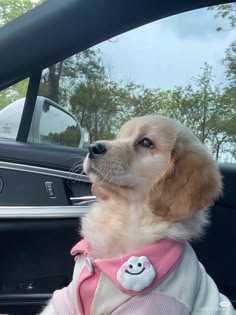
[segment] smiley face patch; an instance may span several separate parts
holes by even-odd
[[[137,292],[141,291],[152,284],[156,276],[156,272],[153,266],[149,260],[146,256],[141,256],[139,257],[135,256],[131,256],[128,260],[128,261],[124,263],[118,271],[117,274],[117,279],[121,286],[127,290],[132,290]]]

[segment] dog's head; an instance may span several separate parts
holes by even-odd
[[[92,180],[96,194],[103,199],[115,197],[124,198],[133,202],[145,201],[152,212],[162,220],[177,221],[192,216],[195,212],[211,205],[221,192],[221,177],[215,162],[202,143],[194,136],[190,130],[182,126],[177,122],[171,119],[155,115],[139,117],[130,120],[122,127],[116,139],[112,141],[98,141],[90,146],[89,153],[84,162],[84,170]]]

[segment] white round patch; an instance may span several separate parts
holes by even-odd
[[[153,266],[149,260],[146,256],[141,256],[139,257],[135,256],[131,256],[128,260],[128,261],[124,263],[118,271],[117,274],[117,279],[121,286],[126,289],[128,290],[132,290],[138,292],[142,290],[151,285],[156,276],[156,272]]]

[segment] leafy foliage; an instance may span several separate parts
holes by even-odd
[[[24,80],[0,92],[0,110],[2,109],[11,103],[17,100],[26,96],[26,93],[28,85],[29,80],[27,79]]]
[[[219,17],[228,19],[231,30],[232,29],[236,28],[236,2],[234,2],[230,3],[224,4],[212,6],[207,9],[215,11],[215,17],[218,18],[220,18]],[[223,28],[219,26],[217,29],[217,31],[222,31],[223,29]]]
[[[46,139],[45,138],[45,143],[50,143],[60,145],[70,146],[74,147],[78,147],[79,145],[81,136],[76,127],[72,126],[68,126],[67,129],[60,133],[49,133]]]
[[[236,40],[232,42],[230,46],[226,51],[226,55],[224,59],[223,58],[223,63],[225,66],[226,70],[226,74],[229,81],[230,82],[230,86],[231,88],[235,88],[236,86]]]
[[[17,17],[32,9],[36,6],[45,1],[46,0],[34,0],[36,1],[28,0],[0,0],[0,28]],[[28,78],[27,80],[22,81],[7,89],[1,92],[0,99],[0,109],[1,109],[8,105],[16,100],[26,96],[26,94],[28,83]]]
[[[0,0],[0,26],[2,26],[9,22],[15,18],[32,9],[38,4],[42,1],[21,0],[16,0],[18,1],[12,0]]]

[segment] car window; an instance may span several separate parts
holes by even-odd
[[[28,86],[28,79],[26,79],[0,92],[0,138],[7,139],[15,140],[16,139],[24,106],[24,102]]]
[[[87,132],[87,140],[91,142],[105,138],[113,138],[122,124],[131,117],[153,113],[157,113],[177,119],[192,129],[197,136],[207,145],[217,161],[227,163],[236,163],[236,94],[235,90],[236,78],[235,66],[236,58],[236,25],[233,19],[236,3],[223,6],[218,6],[191,11],[148,24],[118,36],[93,47],[46,69],[43,74],[39,94],[53,100],[72,112]]]
[[[222,5],[191,11],[173,16],[148,24],[115,37],[47,68],[43,72],[38,97],[54,103],[48,112],[43,111],[43,105],[39,114],[34,113],[34,119],[27,142],[57,144],[71,146],[85,146],[99,139],[109,139],[114,137],[122,124],[131,117],[153,113],[157,113],[177,119],[192,129],[197,136],[207,145],[217,161],[227,163],[236,163],[236,94],[235,89],[236,79],[235,75],[236,41],[235,2],[227,5]],[[14,7],[11,1],[1,1],[8,5],[1,5],[0,16],[1,23],[30,9],[42,1],[20,0],[18,9]],[[3,107],[12,103],[15,113],[10,119],[19,122],[24,95],[20,94],[17,85],[9,88],[9,92],[3,91],[2,97]],[[75,119],[75,129],[69,122],[58,132],[56,121],[45,127],[53,117],[57,117],[55,111],[60,113],[64,120]],[[2,110],[1,137],[15,139],[17,127],[9,133],[8,123]]]

